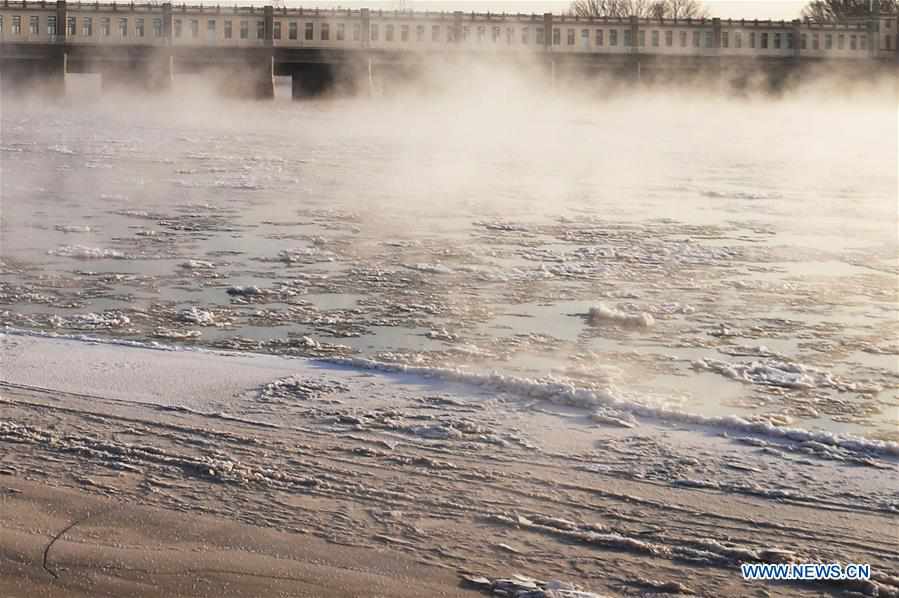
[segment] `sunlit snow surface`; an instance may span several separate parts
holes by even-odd
[[[896,442],[899,333],[897,314],[896,99],[814,101],[802,97],[769,102],[653,96],[623,97],[609,102],[521,92],[496,103],[452,97],[342,100],[328,103],[231,103],[206,97],[140,99],[110,95],[57,102],[4,100],[2,115],[2,263],[0,321],[11,328],[330,358],[358,358],[421,368],[565,384],[613,399],[630,410],[594,414],[598,421],[633,425],[633,415],[686,413],[705,418],[735,418],[762,426],[802,428]]]

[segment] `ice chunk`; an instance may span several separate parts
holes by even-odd
[[[211,311],[199,309],[194,306],[179,312],[176,319],[182,322],[204,326],[214,326],[217,324],[215,314]]]
[[[646,328],[653,326],[655,321],[652,315],[646,312],[634,313],[624,312],[601,303],[597,306],[591,307],[588,313],[588,323],[595,325],[607,322],[629,327]]]
[[[215,264],[211,262],[202,260],[188,260],[178,265],[180,268],[193,270],[196,269],[211,269],[215,268]]]
[[[68,257],[78,259],[104,259],[108,258],[115,259],[129,259],[124,253],[116,250],[78,245],[68,245],[62,246],[55,250],[48,251],[49,254],[64,257]]]
[[[227,294],[233,296],[256,296],[268,294],[270,292],[255,285],[249,285],[247,286],[232,286],[227,289]]]

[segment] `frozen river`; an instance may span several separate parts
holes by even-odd
[[[875,90],[846,99],[789,98],[778,101],[714,100],[696,96],[624,96],[604,101],[575,94],[541,95],[513,78],[493,78],[481,93],[310,102],[236,103],[203,96],[144,98],[74,94],[62,102],[3,99],[0,138],[2,166],[2,243],[0,321],[11,328],[309,356],[351,356],[424,368],[457,368],[474,375],[495,370],[514,377],[566,382],[613,396],[625,403],[713,417],[735,415],[751,420],[896,441],[899,412],[899,320],[897,310],[897,114],[895,97]]]

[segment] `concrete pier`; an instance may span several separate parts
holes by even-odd
[[[274,60],[271,48],[254,48],[245,50],[238,56],[231,56],[227,68],[209,71],[219,82],[219,89],[225,96],[252,99],[274,99]]]

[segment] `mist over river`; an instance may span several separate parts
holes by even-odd
[[[474,376],[494,370],[519,379],[560,381],[610,394],[624,402],[712,417],[723,416],[899,441],[899,320],[897,310],[897,108],[895,91],[875,85],[837,96],[839,85],[775,99],[731,98],[705,93],[551,91],[504,71],[482,72],[440,94],[407,90],[391,96],[306,101],[240,102],[177,86],[170,96],[80,92],[59,100],[3,98],[1,114],[2,222],[0,322],[11,329],[309,356],[349,356],[425,368],[457,368]]]

